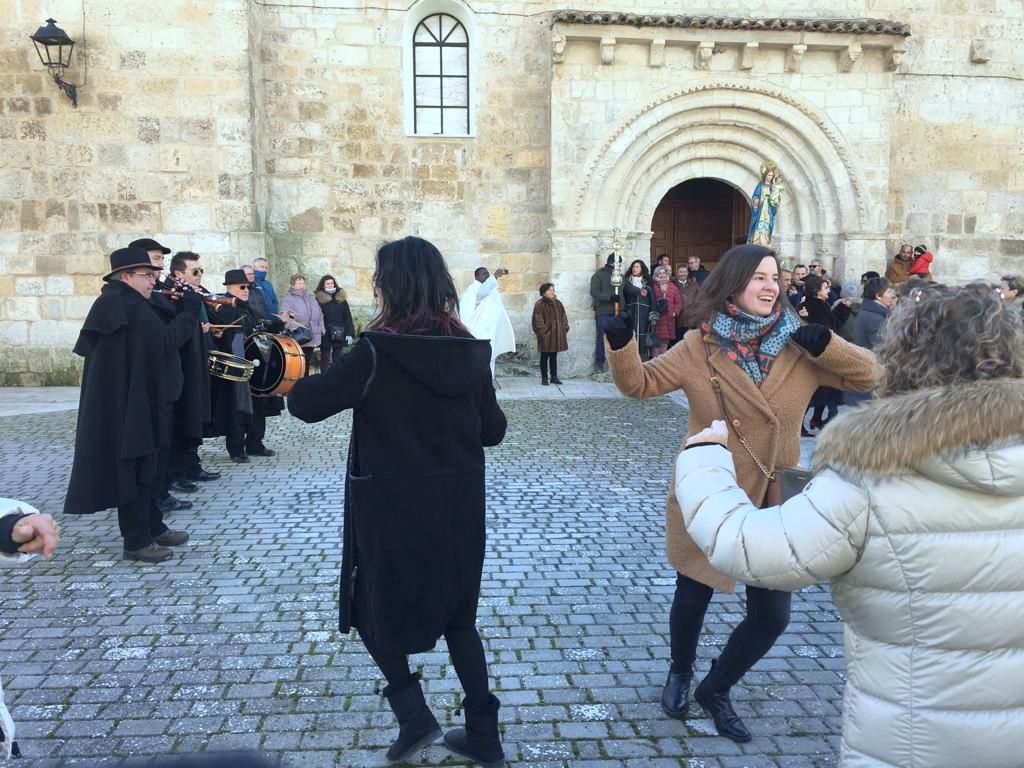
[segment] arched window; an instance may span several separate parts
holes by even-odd
[[[412,41],[413,106],[413,131],[414,135],[470,135],[470,39],[465,27],[458,19],[448,13],[435,13],[426,17],[416,26]]]

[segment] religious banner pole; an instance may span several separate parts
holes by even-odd
[[[620,289],[623,281],[622,264],[622,257],[621,252],[623,247],[620,229],[616,227],[613,231],[613,239],[612,248],[614,259],[613,270],[611,276],[611,284],[614,290],[615,301],[614,302],[614,313],[616,317],[619,313],[619,301]]]

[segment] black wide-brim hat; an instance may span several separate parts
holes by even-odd
[[[115,275],[125,270],[143,268],[149,269],[159,273],[162,270],[151,263],[147,250],[142,248],[130,246],[126,248],[117,249],[109,255],[111,272],[104,276],[102,280],[107,281]]]
[[[153,239],[149,238],[143,238],[132,241],[128,247],[136,248],[140,248],[146,251],[153,250],[159,250],[165,255],[170,253],[171,249],[162,245]]]
[[[243,284],[248,285],[249,281],[245,274],[244,270],[240,269],[231,269],[226,272],[223,284],[224,286]]]

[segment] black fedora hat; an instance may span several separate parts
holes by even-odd
[[[161,268],[153,266],[146,249],[130,246],[125,248],[117,249],[109,255],[111,271],[102,278],[105,282],[120,272],[131,269],[144,268],[159,272]]]
[[[149,238],[140,238],[129,243],[129,247],[134,248],[140,248],[147,251],[154,250],[159,250],[165,255],[170,253],[171,249],[162,245],[153,239]]]
[[[230,270],[226,271],[223,286],[243,284],[248,285],[249,281],[247,278],[243,269],[232,269]]]

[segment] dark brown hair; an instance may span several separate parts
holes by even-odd
[[[733,248],[726,252],[701,287],[694,305],[693,316],[697,322],[709,321],[718,311],[723,311],[734,295],[744,290],[752,278],[762,260],[766,257],[771,257],[775,260],[777,268],[781,270],[778,257],[774,251],[763,246],[751,244],[744,244]],[[784,311],[793,311],[788,299],[780,292],[776,306],[782,305]]]
[[[377,330],[395,333],[421,333],[438,331],[447,335],[466,329],[458,317],[458,295],[443,257],[433,244],[419,237],[409,236],[402,239],[384,244],[377,251],[373,284],[382,306],[378,314],[368,325],[368,330]]]

